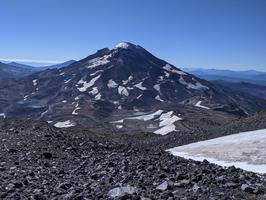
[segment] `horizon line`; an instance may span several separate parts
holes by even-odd
[[[8,62],[28,62],[32,63],[47,64],[45,63],[54,64],[58,64],[66,61],[47,60],[43,60],[27,59],[18,59],[14,58],[16,59],[6,58],[0,58],[1,61]]]
[[[26,59],[20,59],[4,58],[0,58],[0,61],[5,62],[17,62],[22,64],[29,63],[42,64],[46,65],[53,64],[59,64],[65,62],[69,60],[73,60],[75,59],[70,59],[62,61],[54,60],[44,60]],[[252,68],[242,69],[244,68],[237,70],[238,69],[232,70],[232,67],[228,68],[224,67],[205,67],[193,66],[195,67],[189,66],[184,66],[174,65],[178,68],[185,69],[209,69],[222,70],[239,71],[251,71],[266,72],[266,70],[260,70]],[[78,61],[77,59],[76,61]]]

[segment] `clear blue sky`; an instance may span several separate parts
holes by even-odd
[[[196,67],[242,69],[254,69],[266,71],[266,0],[260,0],[93,0],[16,0],[0,0],[0,24],[1,28],[0,37],[0,58],[48,61],[63,61],[71,59],[80,59],[104,47],[112,47],[120,41],[129,41],[140,45],[160,57],[180,67]]]

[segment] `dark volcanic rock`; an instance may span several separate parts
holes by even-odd
[[[42,155],[45,157],[43,158],[50,159],[52,158],[52,153],[46,152],[45,151]]]
[[[212,199],[256,199],[260,200],[265,199],[265,184],[264,177],[232,167],[227,169],[205,162],[198,162],[173,156],[167,153],[159,146],[149,143],[149,148],[136,140],[132,140],[132,135],[116,135],[111,133],[101,134],[85,131],[59,130],[45,123],[24,121],[10,121],[0,121],[0,141],[6,146],[0,145],[0,166],[5,168],[0,174],[0,195],[1,199],[77,199],[175,199],[197,199],[201,200]],[[18,149],[17,153],[10,153],[8,149]],[[45,163],[49,163],[49,167],[44,167]]]

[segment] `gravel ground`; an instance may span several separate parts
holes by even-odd
[[[121,136],[121,140],[111,134],[100,134],[71,130],[60,130],[50,126],[46,123],[18,121],[0,122],[0,199],[32,199],[36,200],[51,199],[138,199],[146,200],[153,199],[214,199],[266,199],[266,185],[264,177],[232,167],[226,169],[207,162],[198,162],[173,156],[156,146],[149,147],[136,142],[131,141],[132,135]]]

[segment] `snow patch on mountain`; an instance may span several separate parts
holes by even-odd
[[[61,122],[59,122],[55,123],[54,126],[58,128],[66,128],[75,126],[76,125],[69,120]]]
[[[35,79],[31,82],[33,82],[33,86],[37,86],[37,79]]]
[[[162,81],[164,80],[164,76],[160,76],[158,77],[159,79],[157,80]],[[166,73],[167,73],[167,72],[166,71]]]
[[[116,82],[111,79],[108,81],[107,87],[108,85],[108,88],[116,88],[118,85]]]
[[[167,65],[163,66],[163,70],[164,69],[169,72],[178,74],[179,75],[188,75],[186,73],[180,70],[175,69],[169,64],[165,64]]]
[[[159,129],[154,131],[155,134],[165,135],[171,132],[176,131],[176,127],[174,123],[183,119],[179,117],[175,115],[174,116],[174,111],[170,111],[165,113],[164,112],[163,110],[159,110],[155,112],[148,114],[142,114],[137,116],[131,117],[127,117],[123,119],[116,121],[110,123],[117,124],[123,124],[125,120],[135,120],[148,121],[152,120],[155,122],[159,121],[159,126],[158,124]],[[153,125],[155,129],[157,126]]]
[[[155,116],[161,115],[163,112],[163,110],[159,110],[155,112],[150,114],[144,115],[133,117],[126,118],[129,119],[136,119],[146,121],[151,120],[155,118]]]
[[[181,76],[180,75],[179,82],[184,85],[185,85],[187,89],[202,90],[209,89],[208,87],[203,85],[197,81],[196,82],[195,84],[185,81],[183,77]]]
[[[116,125],[116,128],[120,129],[123,128],[123,125]]]
[[[72,115],[77,115],[79,114],[75,111],[82,109],[79,107],[79,103],[77,103],[74,110],[73,109]]]
[[[90,74],[90,76],[93,76],[99,73],[103,72],[103,70],[99,70],[95,71],[95,72]]]
[[[66,83],[66,84],[72,80],[70,79],[66,80],[63,82]]]
[[[159,116],[162,112],[163,114],[163,110],[159,110],[155,112],[150,114],[136,116],[134,117],[130,117],[124,118],[126,119],[137,120],[141,120],[146,121],[151,120],[155,118],[155,116]],[[123,119],[120,120],[112,122],[110,123],[123,123],[124,121],[125,120]]]
[[[143,93],[138,96],[137,95],[137,99],[140,99],[142,97]]]
[[[107,54],[109,55],[104,55],[103,57],[99,57],[89,60],[87,67],[87,68],[92,69],[99,66],[107,64],[111,61],[109,60],[112,56],[112,54]]]
[[[101,74],[93,78],[88,82],[87,82],[82,79],[78,82],[78,84],[82,84],[83,86],[81,87],[76,88],[81,92],[85,92],[88,88],[92,87],[99,78],[100,78]]]
[[[47,112],[48,114],[48,110],[47,110],[43,112],[42,112],[39,118],[40,120]]]
[[[102,96],[101,93],[99,93],[95,96],[95,100],[100,100]]]
[[[25,95],[23,98],[24,102],[25,101],[28,99],[29,95]]]
[[[163,102],[164,100],[163,101],[159,95],[158,95],[154,98],[157,100]]]
[[[0,113],[0,117],[6,118],[6,117],[5,113]]]
[[[133,76],[129,76],[127,80],[122,80],[123,85],[127,85],[132,79],[133,81]]]
[[[129,94],[127,90],[124,86],[119,86],[118,89],[118,93],[121,95],[128,96]]]
[[[164,73],[167,78],[171,75],[169,73],[165,71]]]
[[[141,90],[146,90],[147,88],[141,85],[144,83],[142,82],[139,83],[134,85],[136,87],[140,89]]]
[[[160,88],[160,84],[157,84],[152,87],[159,92],[160,93],[161,93]]]
[[[91,91],[89,91],[89,94],[95,95],[98,94],[99,91],[97,87],[93,87]]]
[[[174,124],[170,124],[168,125],[163,127],[153,132],[156,134],[165,135],[172,132],[176,131],[176,126]]]
[[[177,116],[173,114],[175,113],[172,111],[168,111],[170,112],[164,113],[159,117],[160,123],[159,122],[159,127],[162,127],[154,132],[156,134],[165,135],[171,132],[176,131],[176,126],[173,124],[177,121],[179,121],[183,119]]]
[[[202,101],[198,101],[195,105],[195,106],[201,108],[210,110],[209,109],[211,108],[201,105]]]

